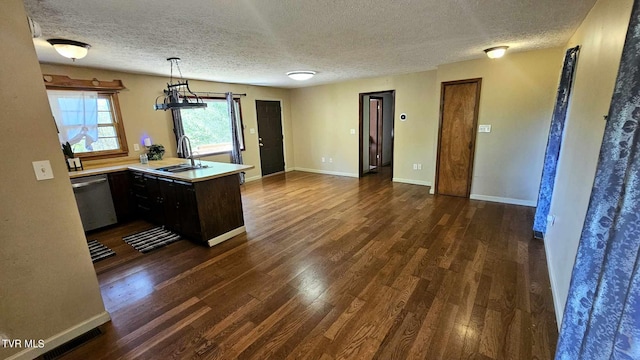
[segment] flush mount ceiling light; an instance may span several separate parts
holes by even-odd
[[[487,55],[490,59],[495,59],[500,58],[504,56],[508,47],[509,46],[497,46],[499,47],[495,47],[489,48],[484,50]]]
[[[63,56],[71,59],[74,61],[77,59],[82,59],[87,55],[88,51],[91,46],[85,43],[77,41],[64,39],[48,39],[47,42],[49,42],[59,54]]]
[[[294,80],[301,81],[307,80],[312,78],[316,73],[315,71],[292,71],[287,73],[287,76]]]
[[[186,109],[193,108],[206,108],[207,104],[197,95],[189,89],[188,81],[183,78],[179,65],[181,59],[177,57],[171,57],[166,59],[171,65],[170,81],[167,85],[167,89],[163,91],[165,95],[157,98],[153,109],[157,110]],[[174,64],[178,71],[180,78],[174,82],[173,75],[173,70]],[[159,98],[163,98],[163,103],[158,103]]]

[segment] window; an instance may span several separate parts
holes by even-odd
[[[90,87],[86,85],[84,80],[73,80],[66,77],[45,75],[45,79],[55,77],[54,81],[47,83],[47,92],[51,109],[58,131],[59,139],[61,143],[69,142],[76,156],[84,158],[102,158],[128,155],[128,148],[118,105],[117,92],[109,89],[109,85],[95,80],[89,81]],[[102,90],[92,90],[92,86]]]
[[[201,98],[208,106],[203,109],[184,109],[180,110],[182,121],[183,131],[189,138],[194,154],[201,155],[207,155],[228,152],[232,151],[232,140],[231,125],[229,119],[229,112],[226,99],[220,98]],[[244,144],[242,118],[239,99],[234,99],[234,103],[238,124],[238,135],[241,150],[245,149]]]

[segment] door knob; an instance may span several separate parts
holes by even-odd
[[[259,141],[262,141],[262,139],[263,138],[259,137]]]
[[[259,144],[260,147],[264,146],[264,145],[261,141]]]

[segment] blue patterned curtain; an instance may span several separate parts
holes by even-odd
[[[559,156],[570,95],[574,76],[574,72],[578,54],[579,47],[577,46],[566,51],[556,102],[550,128],[538,198],[533,230],[536,237],[542,238],[546,232],[547,218],[550,208],[550,203],[552,198],[557,168],[557,163]]]
[[[231,122],[232,142],[231,162],[235,164],[243,164],[240,142],[239,137],[239,123],[236,112],[233,97],[233,93],[227,91],[226,96],[229,113],[229,117]],[[239,173],[240,183],[242,185],[245,181],[245,172]]]
[[[617,80],[606,126],[590,201],[580,240],[563,319],[556,357],[561,360],[590,359],[640,359],[640,274],[639,270],[640,242],[640,15],[639,1],[635,0]]]

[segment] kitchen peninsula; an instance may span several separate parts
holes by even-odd
[[[86,170],[68,173],[72,179],[94,175],[107,174],[116,211],[118,222],[139,218],[161,225],[190,239],[212,246],[245,232],[243,212],[238,173],[254,168],[254,166],[202,161],[197,168],[190,168],[188,160],[175,158],[169,158],[144,164],[133,162],[118,163],[86,168]]]

